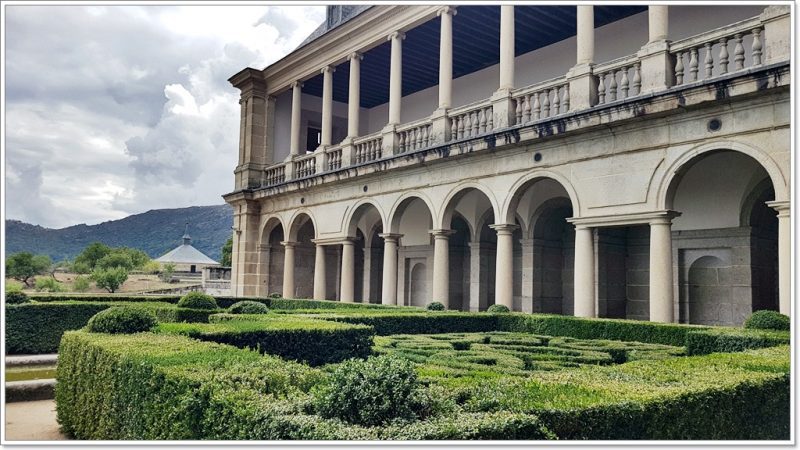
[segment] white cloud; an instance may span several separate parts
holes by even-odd
[[[246,66],[261,68],[289,53],[324,20],[324,7],[286,6],[34,6],[6,6],[6,161],[7,217],[59,228],[77,223],[95,223],[157,208],[221,203],[221,195],[231,190],[238,147],[238,94],[225,80]]]

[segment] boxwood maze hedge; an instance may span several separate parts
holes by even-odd
[[[301,361],[313,366],[342,361],[349,358],[362,358],[370,355],[374,330],[370,327],[288,316],[281,316],[270,319],[268,315],[259,321],[231,320],[208,324],[172,323],[161,323],[158,328],[160,332],[186,335],[192,338],[226,344],[241,348],[250,348],[292,360]],[[254,317],[251,315],[231,315],[236,318],[245,317]]]
[[[436,402],[436,411],[426,419],[375,427],[362,427],[315,415],[310,391],[327,380],[328,372],[252,351],[163,333],[116,336],[75,331],[66,334],[61,344],[56,393],[58,418],[67,433],[81,439],[598,439],[789,439],[789,350],[788,346],[698,356],[670,357],[668,348],[616,342],[586,342],[576,339],[488,332],[489,343],[484,345],[486,335],[417,336],[378,338],[377,351],[411,352],[390,342],[417,342],[413,347],[447,345],[453,353],[481,350],[501,353],[519,351],[516,346],[545,347],[575,351],[589,358],[577,367],[536,371],[534,375],[496,370],[502,361],[470,367],[451,367],[452,360],[437,358],[435,352],[415,367]],[[654,356],[614,365],[611,350],[622,348]],[[202,327],[251,323],[231,321],[225,324],[189,325]]]

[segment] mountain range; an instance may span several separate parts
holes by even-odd
[[[219,261],[221,257],[221,248],[230,236],[233,223],[232,209],[229,205],[200,206],[174,209],[158,209],[116,220],[108,221],[95,225],[80,224],[60,229],[51,229],[14,220],[6,220],[6,255],[22,251],[49,255],[54,262],[75,258],[88,244],[97,241],[113,247],[125,246],[142,250],[152,258],[156,258],[181,244],[187,222],[193,246],[214,260]]]

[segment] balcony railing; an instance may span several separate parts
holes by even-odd
[[[586,110],[640,96],[644,81],[643,77],[662,77],[662,90],[699,81],[704,81],[762,65],[766,34],[765,26],[759,16],[667,44],[673,66],[671,74],[642,72],[642,55],[633,54],[595,65],[591,68],[587,82],[595,84],[596,98],[577,109],[571,106],[571,80],[563,76],[544,81],[512,91],[509,103],[509,126],[523,125],[580,110]],[[267,167],[264,171],[262,187],[269,187],[295,179],[343,169],[355,164],[361,164],[428,148],[448,142],[474,138],[497,129],[495,122],[496,105],[491,98],[447,110],[444,116],[433,116],[397,126],[389,135],[383,131],[356,138],[349,142],[327,148],[322,152],[302,156]]]

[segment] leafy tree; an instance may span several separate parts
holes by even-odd
[[[108,246],[99,242],[94,242],[85,248],[75,259],[73,267],[78,266],[82,269],[84,268],[88,268],[88,272],[94,269],[98,261],[110,253],[112,249]]]
[[[151,274],[159,274],[162,270],[162,265],[156,261],[150,260],[141,267],[141,269],[144,273]]]
[[[122,267],[128,270],[134,269],[134,264],[129,255],[125,252],[120,252],[112,249],[112,252],[103,257],[96,262],[94,269],[108,269],[118,267]]]
[[[141,250],[132,248],[124,247],[118,248],[112,248],[112,254],[122,254],[127,256],[130,260],[132,264],[131,269],[140,269],[146,265],[150,261],[150,257],[146,253]]]
[[[28,252],[21,252],[9,256],[6,260],[6,274],[10,277],[22,282],[27,286],[31,287],[28,281],[34,276],[46,273],[52,264],[50,258],[45,255],[34,255]]]
[[[128,279],[128,271],[123,267],[116,267],[112,268],[102,269],[99,268],[94,270],[92,274],[92,279],[96,282],[97,287],[105,289],[111,293],[113,293]]]
[[[221,260],[221,265],[225,267],[231,267],[232,258],[232,237],[230,237],[223,246],[221,251],[222,255]]]

